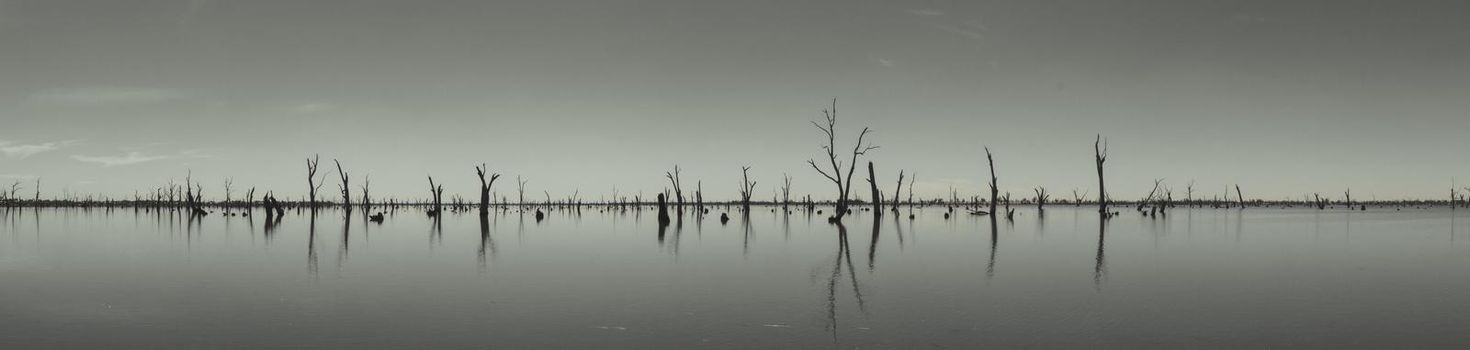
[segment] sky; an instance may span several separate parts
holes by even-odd
[[[235,197],[250,187],[297,199],[306,193],[304,159],[319,153],[325,174],[338,159],[357,184],[368,177],[374,196],[427,197],[427,175],[446,185],[446,197],[476,198],[475,164],[503,174],[494,190],[514,198],[516,176],[526,179],[527,197],[608,197],[614,192],[652,194],[668,186],[663,173],[680,164],[687,188],[700,183],[710,199],[735,199],[742,166],[751,166],[756,198],[768,198],[786,173],[793,178],[793,196],[833,197],[834,189],[805,162],[822,156],[822,134],[810,124],[837,99],[839,147],[850,147],[858,130],[869,126],[878,180],[889,193],[901,169],[916,176],[918,197],[980,194],[987,177],[983,147],[993,150],[1001,189],[1021,198],[1040,185],[1060,197],[1097,192],[1092,144],[1099,133],[1109,141],[1108,188],[1113,198],[1142,198],[1160,178],[1180,197],[1191,182],[1198,196],[1214,196],[1239,183],[1246,198],[1300,198],[1315,193],[1337,197],[1350,187],[1357,198],[1443,198],[1452,184],[1470,185],[1470,8],[1466,1],[1206,1],[1200,0],[812,1],[438,0],[0,0],[0,184],[21,181],[27,194],[39,176],[44,197],[78,192],[128,198],[193,174],[213,200],[222,197],[225,178],[233,178]],[[335,196],[335,172],[321,190]],[[866,197],[862,179],[853,189]]]

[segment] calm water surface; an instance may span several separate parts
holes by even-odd
[[[192,223],[174,214],[131,210],[0,209],[0,348],[597,348],[976,348],[1178,348],[1341,348],[1470,348],[1470,214],[1443,209],[1372,209],[1367,211],[1284,209],[1176,209],[1156,220],[1129,213],[1102,223],[1092,208],[1019,209],[1014,222],[964,215],[945,220],[942,208],[904,210],[902,215],[857,213],[842,228],[798,209],[788,216],[757,206],[746,220],[735,211],[717,207],[701,219],[690,213],[661,231],[654,212],[553,211],[544,222],[509,210],[488,216],[450,214],[437,222],[416,211],[400,211],[381,224],[367,223],[361,212],[290,212],[279,224],[266,225],[263,214],[254,218],[211,215]],[[718,214],[728,210],[732,220],[721,225]]]

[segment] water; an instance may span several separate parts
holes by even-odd
[[[340,210],[290,214],[267,232],[264,218],[210,216],[193,223],[172,214],[131,210],[0,209],[0,348],[544,348],[970,348],[982,346],[1009,348],[1263,348],[1470,347],[1470,229],[1464,210],[1371,208],[1367,211],[1284,209],[1176,209],[1164,218],[1152,219],[1129,213],[1102,223],[1092,208],[1053,207],[1040,216],[1031,208],[1019,209],[1014,222],[964,215],[945,220],[939,207],[880,217],[860,212],[846,219],[846,239],[822,217],[799,211],[786,216],[758,206],[747,221],[731,210],[731,222],[721,225],[717,207],[701,220],[689,214],[660,233],[654,212],[553,211],[543,223],[512,211],[493,214],[482,223],[476,214],[449,214],[438,223],[416,211],[399,211],[382,224],[367,223],[360,212],[346,218]]]

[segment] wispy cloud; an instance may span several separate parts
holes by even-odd
[[[943,16],[945,13],[937,9],[929,8],[923,9],[914,9],[906,10],[905,12],[913,15],[931,17]]]
[[[8,141],[0,141],[0,153],[3,153],[6,157],[24,159],[36,154],[56,150],[62,147],[75,142],[75,141],[48,142],[36,144],[18,144]]]
[[[78,161],[97,164],[104,167],[123,166],[158,161],[176,159],[203,158],[212,158],[213,156],[206,153],[202,150],[194,149],[181,151],[175,154],[149,154],[137,151],[130,151],[122,155],[108,156],[71,155],[71,158]]]
[[[29,96],[30,100],[34,102],[49,104],[74,105],[107,105],[152,103],[178,99],[184,97],[183,93],[177,90],[141,87],[93,86],[86,87],[55,89],[38,92]]]
[[[130,165],[162,160],[171,158],[170,156],[162,155],[146,155],[140,152],[128,152],[127,154],[119,156],[99,156],[73,155],[72,158],[79,161],[98,164],[104,167]]]
[[[305,115],[315,114],[329,112],[336,110],[338,106],[334,104],[321,102],[315,102],[311,103],[307,103],[293,106],[289,109],[290,113]]]

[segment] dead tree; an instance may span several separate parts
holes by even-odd
[[[248,206],[253,206],[254,202],[254,199],[255,187],[252,187],[247,191],[246,196],[246,203],[244,203]]]
[[[868,178],[867,180],[870,185],[870,193],[872,210],[875,216],[881,215],[881,210],[882,202],[881,193],[878,188],[874,170],[874,165],[872,161],[869,161],[867,166],[868,172]]]
[[[782,205],[789,205],[790,201],[790,192],[792,180],[788,174],[783,173],[784,182],[781,189],[782,199]]]
[[[1193,206],[1193,201],[1192,197],[1194,182],[1193,180],[1186,186],[1186,202],[1189,206]]]
[[[858,157],[879,147],[865,145],[864,138],[871,131],[866,127],[862,129],[853,148],[850,160],[847,164],[847,176],[843,177],[841,172],[843,164],[839,161],[836,152],[836,131],[835,127],[837,118],[836,100],[834,98],[831,109],[822,110],[826,122],[825,126],[816,122],[812,122],[827,138],[827,144],[822,146],[829,161],[831,174],[822,169],[814,160],[808,160],[809,165],[837,186],[838,194],[836,201],[836,212],[831,221],[840,221],[847,211],[852,177]]]
[[[1036,203],[1038,208],[1038,212],[1044,211],[1044,206],[1048,198],[1048,194],[1045,188],[1040,185],[1033,190],[1036,195]]]
[[[476,167],[477,176],[481,184],[479,192],[480,192],[479,212],[482,214],[488,213],[489,207],[489,203],[491,198],[490,193],[493,184],[501,174],[493,173],[487,183],[487,181],[485,176],[488,168],[483,162],[482,165]]]
[[[1101,144],[1102,141],[1099,133],[1094,143],[1095,153],[1095,160],[1099,183],[1099,212],[1105,217],[1109,216],[1107,207],[1108,201],[1105,189],[1104,170],[1104,164],[1107,159],[1107,148],[1105,144]]]
[[[224,181],[224,203],[227,207],[231,202],[232,184],[233,183],[232,178],[227,177]]]
[[[703,208],[702,193],[702,180],[697,180],[697,186],[695,194],[696,202],[696,206]]]
[[[523,206],[525,203],[524,199],[525,185],[529,180],[522,180],[521,176],[517,175],[518,187],[518,205]]]
[[[998,215],[996,211],[997,207],[998,192],[997,179],[994,168],[993,157],[987,146],[985,149],[991,177],[990,188],[991,197],[989,205],[989,213],[993,215]],[[1009,206],[1009,201],[1007,201],[1007,206]]]
[[[1072,191],[1074,207],[1080,206],[1084,200],[1084,198],[1087,194],[1086,190],[1079,195],[1076,189],[1073,189]]]
[[[363,183],[361,187],[362,193],[361,205],[364,211],[371,210],[371,203],[369,195],[370,186],[370,177],[364,175]]]
[[[434,215],[442,214],[442,201],[443,185],[436,185],[431,175],[427,177],[430,185],[430,189],[432,198],[432,208],[430,212]]]
[[[916,179],[916,173],[914,173],[910,178],[909,186],[910,192],[909,190],[908,202],[911,206],[914,204],[913,195],[914,187],[914,183]]]
[[[674,190],[676,202],[680,209],[682,208],[684,203],[684,198],[682,195],[682,190],[680,184],[680,169],[678,165],[676,165],[672,173],[666,171],[666,176],[669,180]]]
[[[756,183],[748,179],[748,170],[752,167],[746,166],[742,166],[742,181],[740,191],[742,207],[748,212],[750,204],[750,198]]]
[[[1237,199],[1242,210],[1245,208],[1246,202],[1242,194],[1241,195],[1241,190],[1238,184],[1236,184],[1235,189],[1237,193]]]
[[[904,176],[904,172],[902,169],[899,174],[895,191],[892,201],[892,206],[894,211],[898,210],[900,203],[900,196],[903,184]]]
[[[35,193],[34,200],[36,201],[40,201],[41,185],[41,178],[37,176],[35,187]]]
[[[664,193],[660,193],[657,195],[658,213],[658,221],[661,227],[669,224],[670,220],[670,217],[667,211],[666,199]]]
[[[309,197],[308,204],[311,207],[316,207],[317,203],[316,199],[317,193],[322,184],[320,180],[316,176],[318,168],[319,159],[319,155],[314,155],[314,157],[306,160],[307,164]]]
[[[1353,206],[1353,203],[1351,199],[1351,191],[1349,187],[1345,192],[1345,204],[1347,208],[1351,210]]]
[[[350,190],[349,175],[341,168],[340,162],[335,159],[333,159],[340,177],[339,189],[342,196],[342,207],[351,207]]]

